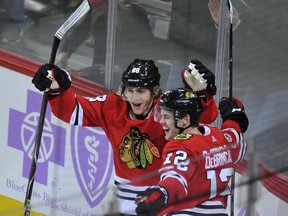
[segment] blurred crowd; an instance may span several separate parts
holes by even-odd
[[[40,18],[58,12],[65,13],[69,12],[79,5],[82,0],[5,0],[0,2],[0,43],[10,44],[17,43],[21,38],[23,34],[25,27],[25,21],[29,18],[36,25]]]

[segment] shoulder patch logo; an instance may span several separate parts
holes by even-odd
[[[121,92],[119,90],[114,93],[116,96],[121,96]]]
[[[187,140],[191,138],[193,136],[190,134],[179,134],[175,137],[174,138],[173,140]]]

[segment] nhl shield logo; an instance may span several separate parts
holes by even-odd
[[[91,208],[97,206],[105,197],[108,191],[109,184],[113,170],[113,160],[112,149],[108,140],[105,134],[101,128],[83,127],[72,127],[71,135],[72,149],[72,153],[73,163],[78,183],[85,198]]]

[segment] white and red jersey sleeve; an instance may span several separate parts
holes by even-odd
[[[227,144],[227,148],[229,148],[233,157],[233,163],[235,164],[242,160],[245,156],[247,151],[247,144],[244,138],[244,136],[242,132],[241,131],[240,125],[236,122],[232,120],[227,120],[222,124],[221,128],[222,132],[225,137]]]
[[[60,119],[70,124],[77,125],[86,126],[90,126],[94,127],[97,126],[102,127],[105,131],[106,127],[106,122],[109,121],[109,117],[111,112],[116,112],[119,114],[128,110],[124,108],[126,108],[126,103],[120,98],[113,93],[108,94],[95,97],[86,97],[75,94],[70,88],[56,97],[49,100],[49,101],[53,114]],[[122,106],[122,109],[114,109],[118,106]]]

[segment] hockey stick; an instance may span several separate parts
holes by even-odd
[[[233,86],[232,87],[233,81],[233,7],[231,1],[232,0],[228,0],[228,5],[230,20],[229,38],[229,98],[231,99],[233,96],[232,92]]]
[[[228,79],[229,77],[228,88],[229,91],[228,95],[231,100],[233,96],[233,54],[233,8],[232,4],[230,0],[227,0],[228,7],[230,19],[229,38],[229,70]],[[235,173],[236,167],[234,164],[233,168],[233,172],[231,178],[231,188],[230,207],[230,216],[234,216],[234,201],[235,183]]]
[[[35,144],[34,149],[29,176],[24,205],[25,211],[24,216],[29,216],[31,211],[31,199],[36,170],[40,147],[44,123],[48,100],[48,93],[44,91],[41,107],[38,125],[36,133]],[[51,52],[49,64],[50,64],[50,69],[52,69],[54,65],[55,61],[56,54],[60,43],[65,33],[76,23],[90,10],[90,6],[88,0],[84,0],[78,7],[60,27],[55,34]]]

